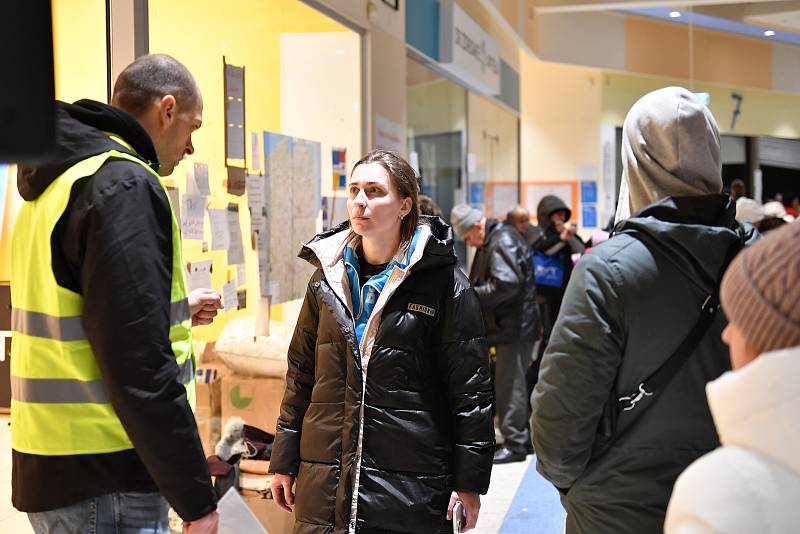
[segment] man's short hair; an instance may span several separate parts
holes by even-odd
[[[195,79],[184,65],[172,57],[162,54],[153,54],[140,57],[124,69],[115,82],[112,104],[136,116],[143,114],[155,102],[167,95],[171,95],[175,97],[179,109],[186,109],[196,100],[198,91]]]
[[[525,208],[518,205],[508,212],[506,221],[512,224],[516,224],[520,222],[530,222],[530,212]]]

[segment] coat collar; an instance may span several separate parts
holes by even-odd
[[[800,380],[800,346],[762,354],[741,369],[728,372],[706,386],[709,404],[722,444],[726,446],[738,446],[758,453],[785,466],[800,475],[800,457],[797,453],[800,448],[800,426],[797,415],[800,411],[800,389],[796,386]]]

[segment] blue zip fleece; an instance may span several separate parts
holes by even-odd
[[[358,342],[360,346],[365,328],[380,294],[389,278],[391,273],[395,266],[403,269],[407,268],[417,244],[421,231],[418,227],[402,260],[392,259],[381,273],[370,278],[362,288],[360,284],[360,266],[359,259],[354,249],[349,246],[345,247],[343,254],[343,259],[347,275],[354,309],[355,329]]]

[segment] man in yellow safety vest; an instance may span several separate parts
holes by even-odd
[[[18,189],[24,200],[12,237],[12,499],[15,507],[27,513],[36,533],[123,532],[166,533],[168,502],[185,521],[185,532],[216,532],[218,520],[215,497],[193,415],[194,379],[191,326],[210,323],[221,306],[219,293],[207,290],[187,291],[179,227],[161,176],[168,176],[184,156],[193,154],[192,133],[201,126],[203,102],[198,86],[187,68],[170,56],[152,55],[139,58],[119,75],[110,105],[84,99],[72,104],[57,102],[57,150],[45,164],[19,170]]]

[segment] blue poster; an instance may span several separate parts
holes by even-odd
[[[597,183],[594,181],[581,181],[581,202],[584,203],[593,204],[597,202]]]
[[[479,204],[483,204],[485,200],[485,183],[481,182],[470,183],[469,192],[469,200],[470,204],[474,205]]]
[[[597,210],[595,205],[584,205],[582,208],[582,223],[583,227],[590,228],[597,228]]]

